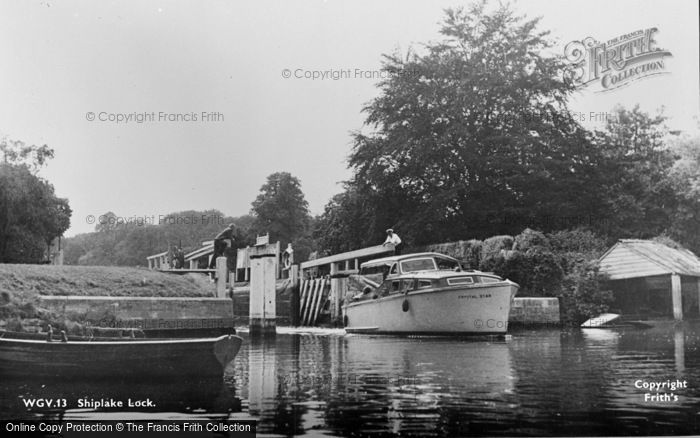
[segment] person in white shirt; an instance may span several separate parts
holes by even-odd
[[[400,237],[395,233],[392,228],[386,229],[387,237],[383,245],[394,244],[395,255],[400,255],[402,247],[402,241]]]

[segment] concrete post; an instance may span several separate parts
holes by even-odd
[[[289,278],[291,282],[292,286],[298,286],[299,280],[299,266],[297,265],[292,265],[289,272]]]
[[[338,327],[344,327],[343,319],[343,315],[342,306],[348,291],[348,284],[349,280],[348,277],[337,278],[338,282],[338,301],[337,305],[338,309],[337,324]]]
[[[682,297],[681,288],[681,276],[675,273],[671,275],[671,288],[673,311],[673,316],[676,321],[682,321],[683,319]]]
[[[251,258],[250,262],[251,268],[250,295],[249,322],[251,336],[262,335],[274,335],[276,332],[276,270],[277,266],[274,254],[269,254]]]
[[[330,264],[330,310],[331,314],[330,317],[332,325],[336,325],[339,319],[340,309],[339,303],[340,289],[339,279],[337,277],[339,270],[339,266],[340,262],[334,262]]]
[[[218,257],[216,260],[216,296],[219,298],[227,298],[226,288],[228,276],[227,260],[226,257]]]
[[[300,318],[299,318],[301,299],[300,295],[300,291],[299,272],[298,274],[299,266],[297,265],[292,265],[289,271],[289,275],[291,292],[290,313],[290,319],[291,325],[295,327],[300,325]]]

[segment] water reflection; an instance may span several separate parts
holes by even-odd
[[[682,326],[679,326],[674,328],[674,353],[676,369],[678,374],[681,375],[685,372],[685,331]]]
[[[337,330],[279,334],[274,338],[247,339],[237,359],[228,366],[224,381],[158,383],[133,385],[119,383],[1,382],[0,410],[13,418],[206,418],[257,419],[260,435],[372,436],[563,435],[571,436],[699,434],[700,421],[700,322],[677,324],[670,322],[645,330],[630,328],[574,330],[519,330],[505,343],[446,338],[413,338],[349,335]],[[76,397],[147,398],[156,400],[157,408],[143,412],[109,409],[96,411],[75,408]],[[678,402],[650,402],[644,398],[649,391],[635,386],[637,381],[656,382],[676,379],[687,381],[688,387],[675,390]],[[32,397],[68,397],[69,410],[25,409],[20,399]]]
[[[600,330],[536,330],[515,332],[512,340],[500,343],[474,342],[445,338],[407,338],[305,334],[278,337],[274,345],[251,344],[247,353],[257,359],[245,363],[267,365],[259,358],[275,354],[274,394],[265,395],[258,379],[250,378],[252,385],[246,386],[246,369],[238,362],[237,378],[243,399],[249,399],[251,408],[261,398],[272,404],[261,416],[263,433],[322,433],[339,436],[362,435],[442,436],[479,435],[548,435],[686,434],[700,431],[696,406],[700,403],[698,388],[698,323],[663,327],[651,330],[629,329]],[[643,391],[633,386],[636,379],[663,380],[683,374],[693,382],[673,406],[645,403]]]

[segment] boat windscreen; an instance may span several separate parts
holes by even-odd
[[[403,273],[420,271],[431,270],[437,270],[434,260],[431,258],[421,258],[419,259],[412,259],[406,260],[401,262],[401,270]]]
[[[446,270],[461,271],[461,267],[458,261],[441,257],[436,257],[436,261],[438,270]]]

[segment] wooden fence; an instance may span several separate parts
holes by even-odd
[[[299,319],[301,325],[314,326],[319,316],[329,300],[330,296],[330,280],[325,278],[312,279],[304,280],[301,285],[300,294]]]

